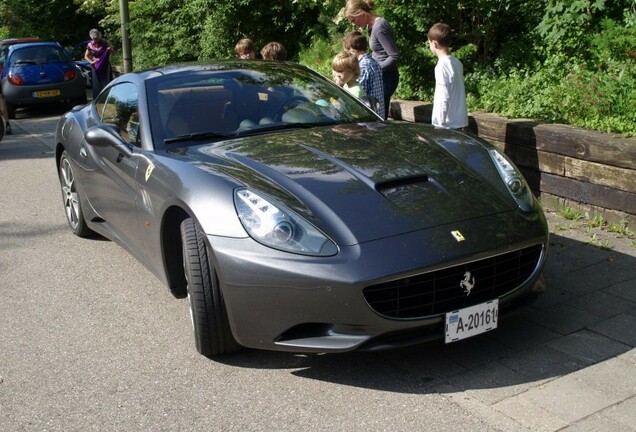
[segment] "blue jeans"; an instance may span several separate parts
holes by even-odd
[[[399,81],[399,72],[397,68],[395,69],[383,70],[383,85],[384,89],[385,109],[385,116],[388,117],[390,113],[390,100],[398,85]]]

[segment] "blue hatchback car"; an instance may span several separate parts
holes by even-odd
[[[9,119],[15,118],[15,112],[18,107],[51,103],[62,103],[72,105],[83,104],[87,102],[86,95],[86,83],[84,78],[66,50],[58,42],[32,42],[10,46],[5,61],[5,66],[0,76],[2,91],[6,101]]]

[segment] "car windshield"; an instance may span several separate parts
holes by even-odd
[[[382,120],[358,100],[329,80],[303,66],[287,63],[260,61],[236,62],[208,69],[199,68],[166,74],[146,81],[148,110],[155,143],[189,145],[205,140],[211,141],[257,134],[269,133],[283,129],[306,128],[347,123],[375,122]]]
[[[67,56],[62,49],[54,46],[34,46],[17,49],[10,58],[11,65],[16,65],[16,66],[28,64],[36,64],[40,65],[50,63],[55,63],[68,62],[69,60]]]

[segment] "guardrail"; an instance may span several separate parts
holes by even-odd
[[[587,212],[591,217],[601,216],[611,223],[627,222],[632,230],[636,225],[636,138],[587,130],[560,124],[551,124],[521,119],[505,119],[495,114],[478,112],[469,114],[470,128],[472,132],[503,149],[522,170],[535,194],[545,203],[552,200],[556,206],[569,207],[582,213]],[[430,123],[432,105],[421,102],[403,101],[392,101],[390,112],[392,118],[415,122]]]

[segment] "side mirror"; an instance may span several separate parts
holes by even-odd
[[[116,125],[93,126],[85,132],[85,138],[86,142],[95,147],[113,147],[125,156],[130,158],[133,154],[129,144],[122,139],[119,135],[119,129]]]

